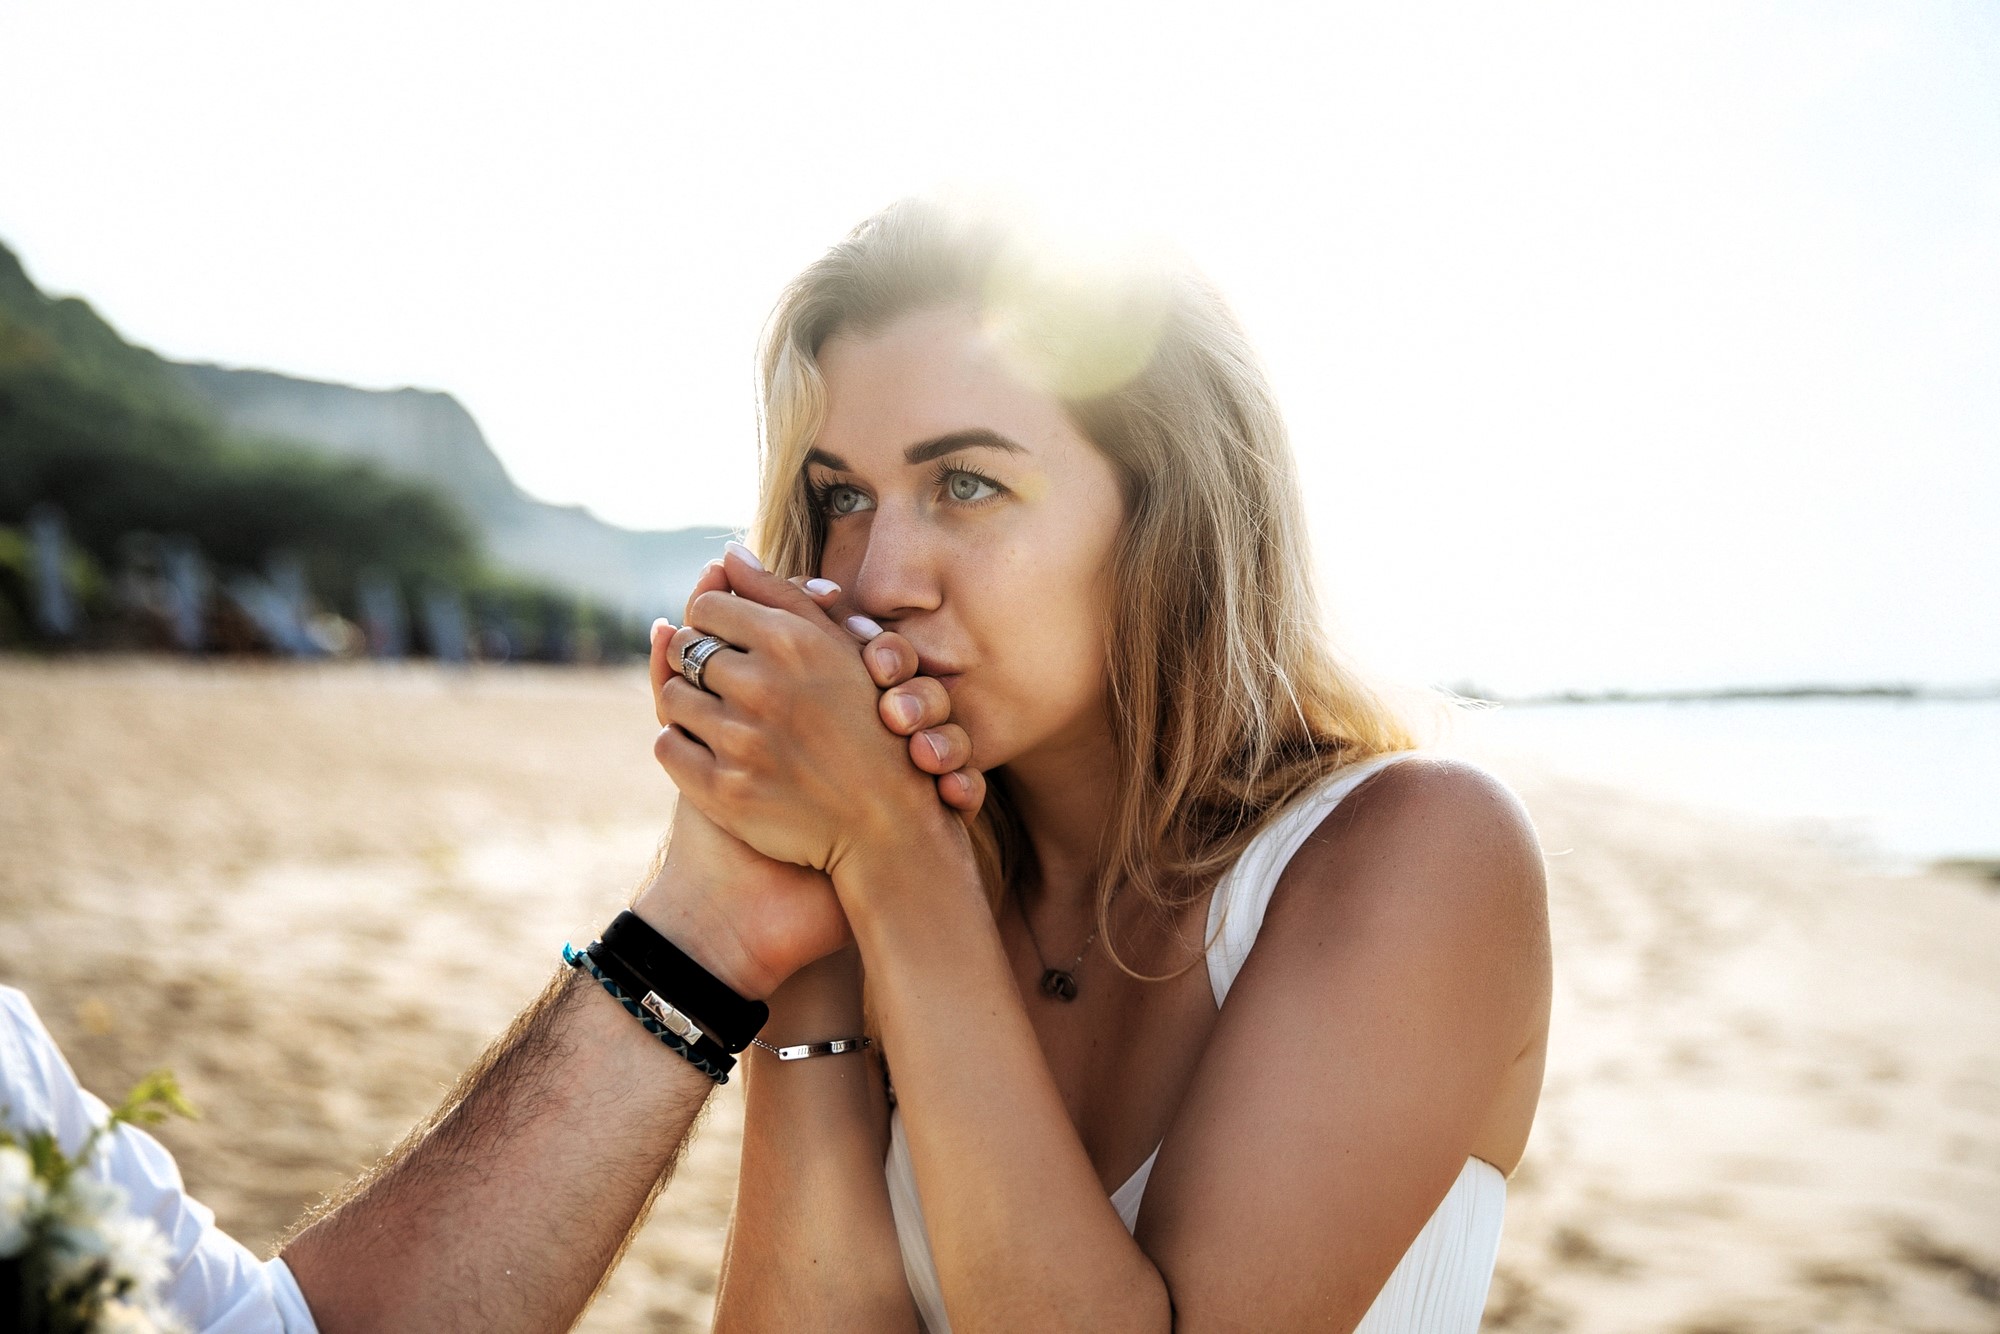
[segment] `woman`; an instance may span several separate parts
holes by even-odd
[[[1170,262],[1074,267],[1000,217],[907,200],[869,221],[793,282],[776,310],[763,358],[765,461],[755,560],[739,549],[655,650],[661,762],[683,796],[676,836],[740,873],[733,898],[688,909],[729,913],[774,988],[765,1039],[776,1045],[872,1032],[868,1053],[789,1063],[751,1051],[740,1185],[718,1296],[718,1328],[840,1329],[1475,1329],[1493,1268],[1508,1175],[1523,1152],[1540,1086],[1551,983],[1544,880],[1533,828],[1513,795],[1480,768],[1423,754],[1393,708],[1330,651],[1318,628],[1295,471],[1270,392],[1236,323],[1208,286]],[[886,627],[915,649],[936,738],[934,774],[968,763],[991,784],[972,821],[940,805],[979,806],[978,778],[924,774],[876,716],[876,687],[835,620],[867,637]],[[702,636],[725,640],[692,682],[667,670]],[[833,619],[784,596],[803,576]]]

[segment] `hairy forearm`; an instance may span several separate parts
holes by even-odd
[[[877,866],[855,866],[844,874],[865,879],[867,910],[851,914],[886,1045],[893,1055],[898,1097],[941,1287],[955,1328],[966,1331],[1066,1327],[1111,1330],[1165,1330],[1172,1323],[1166,1283],[1112,1208],[1048,1070],[969,859],[945,850],[934,855],[913,848]]]
[[[676,1159],[713,1082],[650,1036],[588,976],[564,970],[463,1080],[441,1108],[344,1201],[312,1222],[282,1250],[324,1332],[567,1329],[587,1305]]]
[[[790,1329],[878,1331],[917,1330],[917,1317],[902,1269],[883,1170],[887,1141],[887,1109],[879,1065],[873,1052],[780,1062],[774,1054],[752,1046],[746,1054],[746,1114],[738,1193],[723,1267],[716,1317],[718,1331]],[[859,1034],[862,1022],[858,958],[848,949],[801,970],[770,998],[771,1019],[761,1037],[775,1046]]]

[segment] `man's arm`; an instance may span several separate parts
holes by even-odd
[[[455,1087],[438,1111],[341,1201],[315,1219],[281,1250],[323,1332],[568,1329],[587,1306],[674,1166],[714,1082],[649,1034],[586,973],[565,968]],[[746,995],[756,986],[727,967],[727,949],[707,949],[681,925],[675,939],[723,981]]]
[[[590,977],[564,970],[449,1094],[434,1115],[281,1248],[322,1332],[568,1329],[588,1304],[669,1175],[714,1084],[646,1031]],[[800,966],[837,948],[847,931],[838,902],[823,875],[761,858],[685,807],[677,811],[672,838],[633,910],[740,995],[766,999]],[[894,633],[877,633],[863,658],[883,696],[883,723],[909,741],[912,763],[940,779],[940,797],[961,811],[977,811],[985,793],[963,730],[948,724],[948,698],[936,681],[918,682],[916,650]],[[660,621],[651,634],[650,674],[655,703],[669,678],[671,627]],[[907,716],[893,716],[887,704],[899,685],[918,706]],[[695,593],[729,586],[717,561],[705,571]],[[832,601],[840,591],[830,584],[812,597]]]

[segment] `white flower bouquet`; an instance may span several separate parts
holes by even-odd
[[[0,1329],[31,1334],[175,1334],[186,1328],[159,1304],[158,1291],[168,1277],[169,1244],[152,1220],[131,1215],[124,1190],[84,1170],[102,1137],[119,1124],[151,1124],[171,1113],[195,1116],[170,1073],[159,1071],[145,1077],[103,1125],[96,1127],[73,1158],[64,1155],[50,1131],[13,1131],[0,1121]]]

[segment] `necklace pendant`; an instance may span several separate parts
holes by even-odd
[[[1047,969],[1041,978],[1040,989],[1044,994],[1064,1002],[1072,1002],[1076,997],[1078,988],[1074,977],[1069,971],[1058,969]]]

